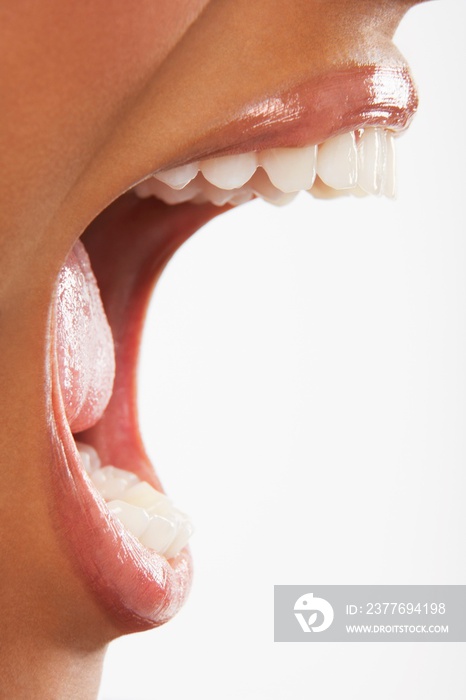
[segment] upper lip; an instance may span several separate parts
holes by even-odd
[[[418,107],[418,97],[414,83],[407,66],[362,66],[358,65],[324,74],[295,86],[264,97],[238,110],[233,120],[226,124],[217,132],[211,133],[187,155],[169,166],[174,166],[193,160],[216,156],[281,147],[296,147],[321,143],[337,134],[370,126],[379,126],[400,132],[408,127]]]
[[[286,146],[300,146],[320,143],[337,134],[367,126],[382,126],[399,132],[408,127],[417,109],[418,96],[408,65],[389,39],[385,39],[377,61],[347,61],[328,66],[322,71],[296,76],[290,74],[273,81],[261,90],[259,85],[254,96],[245,95],[228,103],[223,111],[214,105],[202,104],[196,117],[173,104],[170,92],[163,85],[157,94],[142,94],[135,107],[121,122],[118,129],[100,151],[81,181],[75,195],[90,204],[88,208],[78,210],[82,217],[82,230],[113,200],[154,172],[208,157]],[[149,147],[151,133],[162,134],[155,146]],[[198,85],[189,88],[194,91]]]

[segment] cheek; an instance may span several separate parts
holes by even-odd
[[[130,3],[125,0],[86,0],[74,3],[64,3],[60,0],[46,0],[40,3],[32,3],[22,0],[15,4],[10,0],[10,9],[0,12],[0,37],[6,50],[2,52],[8,65],[7,81],[10,91],[24,99],[30,91],[38,98],[50,97],[52,93],[72,99],[77,92],[83,100],[107,101],[129,90],[134,83],[155,71],[206,5],[209,0],[140,0],[136,3]]]
[[[31,204],[45,202],[51,208],[55,198],[60,199],[60,188],[64,193],[76,179],[117,122],[121,112],[129,107],[133,98],[157,70],[204,8],[209,0],[138,0],[137,4],[124,0],[83,0],[65,3],[61,0],[43,0],[39,3],[28,0],[8,0],[0,6],[0,45],[2,49],[2,109],[0,113],[0,152],[5,160],[0,177],[0,205],[4,213],[11,208],[16,226],[22,211],[14,189],[9,183],[21,182],[23,192]]]
[[[70,12],[78,14],[77,30],[80,35],[80,44],[83,39],[90,54],[81,56],[85,61],[90,79],[94,73],[97,65],[101,67],[103,73],[131,82],[135,78],[134,73],[141,76],[154,71],[178,42],[209,1],[207,0],[141,0],[137,3],[129,3],[125,0],[99,0],[99,2],[85,3],[88,7],[83,10],[82,5],[72,9],[60,10],[65,16],[66,23],[69,27]]]

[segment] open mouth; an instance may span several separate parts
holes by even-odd
[[[168,262],[180,245],[211,218],[256,197],[277,205],[287,204],[301,191],[325,198],[343,194],[395,196],[395,139],[410,123],[417,106],[416,93],[407,68],[367,66],[327,76],[249,105],[211,140],[195,146],[186,156],[138,179],[96,217],[77,241],[58,277],[51,323],[50,361],[52,381],[50,423],[56,460],[53,487],[57,527],[81,574],[120,628],[130,632],[164,623],[178,611],[189,591],[193,567],[187,543],[194,529],[189,518],[168,498],[144,449],[139,433],[136,404],[136,367],[145,314],[154,285]]]

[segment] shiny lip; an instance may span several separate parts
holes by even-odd
[[[356,66],[328,73],[262,98],[242,108],[230,122],[208,135],[208,146],[204,141],[186,158],[174,161],[163,169],[206,158],[283,147],[297,147],[319,144],[336,135],[370,126],[378,126],[400,133],[409,126],[418,108],[418,95],[409,69],[404,65],[387,66]]]
[[[91,590],[121,630],[131,632],[154,627],[170,619],[181,607],[190,589],[192,566],[189,550],[185,549],[170,562],[143,547],[117,523],[91,486],[80,464],[75,444],[66,419],[59,387],[53,341],[53,316],[52,312],[49,355],[49,427],[54,456],[49,488],[53,495],[51,513],[64,546],[71,554],[77,573],[83,574]],[[288,86],[241,108],[228,122],[216,126],[182,154],[166,159],[164,169],[208,157],[276,147],[293,147],[322,142],[342,132],[377,125],[400,132],[408,126],[417,109],[417,95],[408,68],[398,64],[390,67],[360,66],[332,72],[292,87]],[[135,370],[138,346],[145,310],[151,290],[167,261],[184,241],[206,222],[230,207],[185,204],[171,207],[160,202],[138,201],[128,190],[148,176],[147,170],[134,179],[135,166],[133,162],[133,180],[122,187],[123,180],[85,232],[86,246],[99,245],[97,229],[103,219],[104,229],[113,216],[131,216],[132,209],[148,221],[134,229],[133,241],[154,240],[154,230],[162,229],[163,238],[148,251],[150,275],[143,280],[144,290],[138,301],[136,329],[131,345],[116,342],[117,351],[124,355],[123,363],[117,356],[117,379],[109,407],[95,429],[91,429],[89,442],[96,447],[105,462],[130,469],[157,487],[161,488],[139,437],[135,404]],[[128,311],[130,296],[109,300],[115,313]],[[122,395],[129,397],[129,404],[119,405]],[[111,316],[108,306],[104,298],[107,316]],[[108,422],[113,424],[113,430],[106,429]],[[119,462],[120,453],[126,461]]]

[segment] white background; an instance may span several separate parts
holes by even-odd
[[[444,0],[417,7],[406,16],[396,40],[411,65],[421,96],[420,110],[409,132],[398,141],[398,195],[395,202],[373,199],[320,202],[303,193],[293,204],[280,210],[256,201],[219,218],[197,233],[174,257],[157,287],[146,329],[141,366],[141,423],[147,448],[168,492],[192,515],[197,530],[191,545],[196,568],[193,589],[185,609],[166,627],[115,641],[107,657],[101,689],[101,700],[174,700],[195,694],[205,699],[382,700],[462,700],[466,697],[465,644],[273,644],[273,584],[414,583],[466,583],[466,429],[466,237],[465,50],[466,8],[465,0]]]

